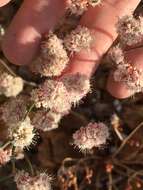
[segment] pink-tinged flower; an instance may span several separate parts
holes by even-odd
[[[69,100],[69,95],[65,87],[62,82],[54,80],[46,80],[44,83],[39,86],[40,87],[32,91],[31,96],[33,97],[31,97],[34,102],[36,107],[38,108],[42,107],[47,109],[48,108],[54,111],[55,112],[62,113],[66,113],[70,110],[71,106],[71,104]]]
[[[10,125],[13,123],[15,124],[20,121],[21,121],[25,114],[27,110],[27,106],[26,106],[28,102],[27,100],[28,100],[27,96],[23,96],[21,95],[15,98],[11,98],[0,106],[0,117],[2,121],[4,121],[5,124]]]
[[[88,5],[88,0],[68,0],[67,3],[67,9],[73,14],[78,15],[82,15],[85,10],[86,12]]]
[[[110,51],[109,51],[107,56],[108,56],[109,61],[110,61],[117,65],[123,63],[124,61],[124,57],[123,50],[118,46],[116,46],[112,48],[111,47]]]
[[[72,53],[75,52],[79,52],[83,49],[90,49],[92,43],[94,39],[92,32],[86,27],[82,26],[79,25],[75,30],[71,31],[71,33],[66,36],[64,40],[64,44],[67,50]]]
[[[85,75],[78,73],[76,74],[72,74],[64,76],[61,80],[65,86],[69,94],[70,101],[75,104],[79,102],[86,94],[90,92],[90,82],[89,78]]]
[[[67,3],[67,9],[73,14],[77,15],[81,15],[87,10],[89,5],[93,7],[94,7],[100,4],[101,2],[101,0],[68,0]]]
[[[128,45],[130,46],[138,43],[142,41],[143,37],[143,18],[141,17],[140,17],[137,19],[132,16],[134,15],[126,15],[119,19],[118,23],[116,25],[118,35],[119,33],[120,43],[124,45]]]
[[[12,153],[11,149],[4,150],[0,148],[0,165],[4,165],[8,162],[10,161],[12,154]]]
[[[62,116],[62,114],[51,111],[43,110],[39,110],[41,111],[38,111],[35,113],[33,118],[32,121],[33,126],[37,129],[39,129],[43,131],[48,131],[58,128],[58,125]]]
[[[126,85],[128,89],[134,92],[139,92],[143,91],[143,70],[141,69],[139,69],[135,67],[130,64],[126,63],[124,63],[119,65],[118,65],[116,70],[114,71],[113,76],[115,81],[118,82],[122,82]]]
[[[41,45],[41,49],[40,54],[34,62],[32,63],[31,68],[31,69],[33,72],[41,74],[43,76],[59,76],[63,70],[64,70],[67,65],[69,61],[69,59],[66,51],[64,48],[62,40],[57,37],[56,35],[51,32],[50,33],[46,35],[44,40],[42,41]]]
[[[3,94],[7,97],[16,97],[23,89],[24,84],[22,79],[19,77],[14,77],[11,75],[5,72],[1,74],[0,77],[0,94]]]
[[[45,173],[39,173],[38,175],[34,176],[30,176],[30,174],[22,170],[23,171],[18,171],[16,174],[14,179],[16,183],[17,187],[18,190],[51,190],[51,183],[50,185],[51,178]]]
[[[93,149],[91,148],[95,147],[100,147],[105,144],[107,140],[109,137],[109,130],[107,126],[103,123],[89,123],[86,127],[82,127],[73,134],[73,144],[78,147],[81,151]]]

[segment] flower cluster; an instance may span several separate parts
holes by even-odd
[[[18,190],[51,190],[51,183],[50,185],[51,178],[45,173],[39,173],[38,175],[34,176],[30,176],[30,174],[24,171],[18,171],[16,174],[14,179],[16,183],[17,187]]]
[[[90,48],[92,43],[94,39],[92,32],[86,27],[82,26],[79,25],[75,30],[71,31],[71,33],[66,36],[64,40],[64,44],[67,50],[72,53],[73,52],[79,52],[83,49],[88,49]]]
[[[117,30],[117,32],[119,35],[120,40],[121,44],[125,45],[129,45],[130,46],[138,43],[142,41],[143,33],[143,18],[141,17],[140,17],[137,19],[133,17],[135,16],[131,15],[126,15],[119,19],[119,20],[116,26]]]
[[[23,89],[23,80],[19,77],[14,77],[6,72],[3,72],[0,76],[0,94],[4,94],[7,97],[12,97],[10,96],[16,97]]]
[[[68,0],[68,5],[67,7],[69,11],[73,14],[77,15],[81,15],[87,10],[89,5],[94,7],[100,4],[101,2],[101,0]]]
[[[107,126],[103,123],[89,123],[86,127],[82,127],[73,134],[73,144],[78,147],[81,151],[93,149],[91,148],[95,147],[101,147],[101,145],[104,145],[109,137],[109,130]]]
[[[21,121],[27,110],[27,105],[28,101],[26,100],[28,100],[27,96],[20,95],[15,98],[11,98],[0,106],[0,117],[3,122],[9,126],[10,125],[13,123],[15,124],[16,123],[20,121]]]
[[[114,62],[112,63],[118,65],[123,63],[124,61],[124,57],[123,50],[118,46],[114,46],[116,47],[112,47],[108,53],[108,57],[111,62]]]
[[[47,80],[36,89],[32,91],[31,96],[32,94],[32,100],[34,101],[37,108],[43,107],[44,108],[48,108],[57,113],[65,114],[66,113],[69,111],[73,103],[75,104],[76,103],[87,94],[90,90],[90,84],[89,79],[84,75],[77,74],[73,75],[68,75],[62,78],[58,81],[54,80]]]
[[[23,121],[19,122],[16,124],[11,124],[11,126],[9,128],[9,137],[15,147],[19,147],[23,149],[24,147],[28,147],[32,143],[33,139],[35,136],[34,128],[33,125],[32,125],[29,117],[26,117]]]
[[[68,98],[67,90],[66,89],[62,82],[54,80],[46,80],[44,83],[39,86],[39,88],[33,90],[31,94],[32,98],[32,99],[34,102],[36,107],[38,108],[42,107],[44,108],[48,108],[55,111],[56,112],[62,113],[67,112],[70,108],[71,106],[69,101]]]
[[[119,82],[123,82],[127,87],[130,90],[134,92],[139,92],[143,91],[143,70],[141,69],[139,69],[135,67],[128,63],[126,63],[118,65],[117,69],[114,72],[113,76],[115,81]]]
[[[74,104],[78,103],[87,93],[89,93],[91,88],[90,87],[90,82],[89,78],[85,75],[77,73],[73,75],[72,74],[68,75],[66,75],[61,79],[63,83],[66,88],[66,89],[69,94],[70,102]]]
[[[68,6],[67,7],[72,14],[80,15],[84,14],[82,13],[87,10],[88,2],[88,0],[68,0]]]
[[[114,47],[109,51],[108,55],[111,61],[114,63],[115,67],[113,74],[113,77],[116,82],[121,82],[125,84],[129,90],[133,91],[134,92],[139,92],[143,91],[143,73],[142,69],[137,68],[130,63],[126,62],[124,55],[123,50],[117,46],[118,47]]]
[[[59,39],[56,35],[51,32],[48,33],[50,34],[47,34],[41,44],[41,49],[40,54],[37,58],[32,64],[31,66],[31,70],[36,73],[40,73],[43,76],[56,76],[60,75],[68,63],[69,59],[66,50],[65,50],[61,39]]]
[[[58,128],[58,123],[59,123],[62,116],[62,114],[51,111],[43,110],[39,110],[41,111],[38,111],[35,113],[33,118],[32,121],[33,126],[37,129],[39,129],[43,131],[48,131]]]

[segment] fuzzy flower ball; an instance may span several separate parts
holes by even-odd
[[[68,0],[67,3],[67,7],[69,11],[73,14],[77,15],[81,15],[87,10],[89,5],[94,7],[100,4],[101,2],[101,0]]]
[[[79,52],[83,49],[89,49],[94,39],[92,34],[90,30],[87,28],[83,26],[81,26],[79,25],[78,27],[65,37],[64,42],[64,44],[67,50],[72,53],[75,52]]]
[[[15,98],[11,98],[4,103],[0,106],[0,118],[4,123],[8,125],[15,124],[20,121],[21,121],[27,110],[27,108],[26,104],[28,103],[27,100],[28,100],[27,96],[23,96],[21,95]]]
[[[60,39],[54,34],[50,32],[50,33],[46,35],[44,40],[42,41],[41,46],[41,51],[39,57],[35,60],[31,66],[31,70],[36,73],[40,73],[43,76],[47,76],[45,77],[52,76],[57,76],[61,74],[61,73],[65,68],[69,61],[69,59],[66,51],[63,46],[62,40]]]
[[[111,48],[109,52],[108,51],[108,55],[107,55],[109,60],[115,64],[118,65],[124,62],[124,57],[123,50],[118,46],[114,46],[116,47]]]
[[[107,126],[103,123],[89,123],[86,127],[82,127],[73,134],[73,144],[78,147],[81,151],[93,149],[91,148],[95,147],[100,147],[104,144],[105,144],[107,140],[109,137],[109,130]]]
[[[34,128],[33,125],[32,125],[29,117],[25,117],[27,118],[23,121],[19,122],[15,125],[14,124],[9,127],[9,137],[12,141],[12,142],[15,147],[19,147],[22,148],[30,146],[30,145],[33,141],[33,139],[35,136]]]
[[[1,74],[0,77],[0,94],[4,94],[7,97],[16,97],[23,89],[24,84],[23,81],[20,77],[14,77],[11,75],[5,72]]]
[[[72,14],[78,15],[82,15],[85,10],[86,12],[88,4],[88,0],[68,0],[67,3],[67,7]]]
[[[118,35],[119,33],[120,42],[124,45],[128,45],[130,46],[138,43],[142,41],[143,33],[143,18],[141,17],[140,17],[137,19],[132,16],[134,15],[126,15],[119,19],[118,23],[116,25]]]
[[[143,91],[143,70],[141,69],[139,69],[135,67],[130,64],[126,63],[118,65],[116,70],[114,71],[113,76],[115,81],[118,82],[122,82],[126,85],[128,89],[134,92],[139,92]]]
[[[45,82],[39,86],[39,88],[33,90],[31,94],[31,98],[34,102],[36,107],[38,108],[42,107],[47,109],[47,108],[51,109],[56,112],[61,113],[65,113],[69,111],[71,107],[71,104],[69,100],[69,95],[65,87],[62,82],[54,80],[45,80]]]
[[[62,116],[61,114],[51,111],[41,110],[39,111],[37,111],[34,116],[32,122],[32,123],[34,126],[34,127],[43,131],[48,131],[58,128],[58,123],[59,123]]]
[[[62,81],[66,88],[69,93],[69,97],[71,102],[75,104],[81,100],[90,90],[90,82],[89,78],[85,75],[78,73],[77,74],[73,74],[64,76],[62,79]]]
[[[14,179],[16,183],[17,187],[18,190],[51,190],[50,177],[45,173],[41,173],[35,176],[30,176],[29,173],[28,173],[24,171],[20,171],[18,172],[17,172]]]

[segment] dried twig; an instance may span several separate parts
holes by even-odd
[[[114,157],[112,158],[116,157],[126,144],[137,131],[143,126],[143,122],[141,123],[128,135],[124,140],[120,146],[117,150],[113,155],[112,157]]]

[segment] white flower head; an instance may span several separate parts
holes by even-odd
[[[94,40],[93,34],[92,33],[87,27],[81,26],[79,24],[75,30],[71,31],[71,33],[66,36],[64,40],[64,44],[67,50],[72,53],[75,52],[79,52],[84,49],[90,49],[91,45]]]
[[[61,79],[64,85],[69,93],[69,97],[71,102],[75,104],[79,102],[86,94],[90,92],[90,79],[85,75],[78,73],[74,74],[66,75]]]
[[[9,127],[8,131],[9,129],[9,138],[10,138],[12,142],[15,147],[19,147],[22,148],[30,146],[34,141],[33,142],[35,135],[34,126],[32,125],[29,117],[25,117],[27,118],[20,122],[16,123],[18,124],[13,124]]]
[[[44,83],[39,86],[40,87],[32,91],[31,96],[32,96],[32,100],[35,102],[35,106],[38,108],[42,107],[47,109],[47,108],[51,109],[56,112],[61,113],[66,113],[70,110],[71,106],[71,104],[69,100],[69,95],[65,87],[62,82],[54,80],[46,80]]]
[[[0,77],[0,94],[3,94],[7,97],[16,97],[23,89],[24,84],[22,79],[19,77],[14,77],[11,75],[5,72],[1,74]]]
[[[45,39],[42,41],[41,46],[41,50],[40,54],[31,66],[31,70],[36,73],[40,73],[43,76],[59,76],[65,68],[69,60],[66,50],[64,48],[62,40],[60,39],[54,34],[50,32],[50,33],[46,35]]]
[[[142,92],[143,90],[143,70],[141,69],[139,69],[135,67],[128,63],[124,63],[119,65],[118,65],[116,70],[114,71],[113,76],[115,81],[117,82],[121,82],[125,84],[129,90],[133,91],[134,92]]]
[[[116,24],[117,32],[119,35],[120,40],[121,44],[125,45],[129,45],[130,46],[138,43],[142,41],[143,33],[143,18],[141,17],[140,17],[137,19],[133,17],[135,16],[131,15],[127,15],[123,16],[123,17],[119,19],[118,23]]]
[[[68,0],[67,3],[67,9],[73,14],[78,15],[82,15],[84,12],[85,11],[87,10],[88,4],[88,0]]]

